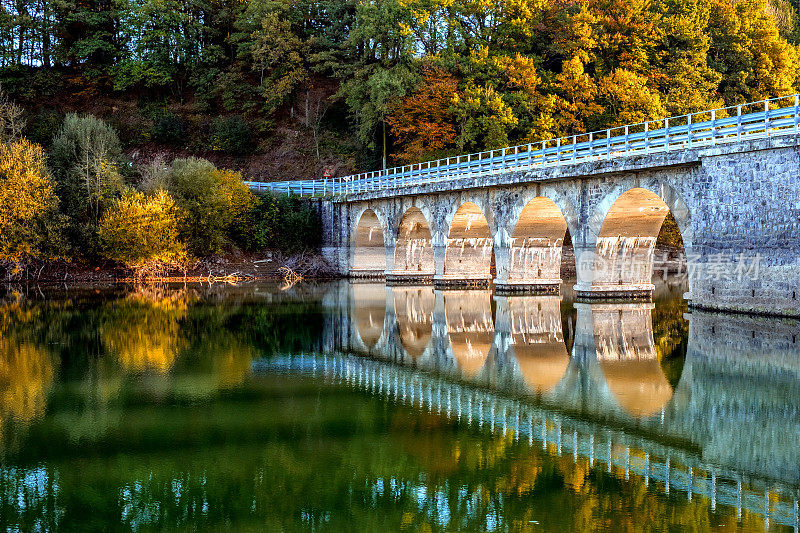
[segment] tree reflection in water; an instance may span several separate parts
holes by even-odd
[[[779,373],[770,371],[773,352],[761,355],[758,388],[740,380],[735,390],[724,385],[730,361],[700,358],[690,343],[684,304],[675,300],[631,308],[590,306],[577,310],[573,347],[565,344],[574,305],[557,297],[498,297],[487,291],[374,290],[364,306],[349,286],[300,286],[283,293],[268,287],[90,291],[7,298],[0,308],[0,393],[3,398],[0,481],[0,527],[7,529],[148,530],[170,528],[308,529],[517,530],[657,530],[764,529],[765,515],[746,511],[738,519],[734,509],[676,490],[665,496],[663,485],[606,465],[583,454],[559,453],[556,441],[532,445],[509,425],[507,431],[439,413],[460,401],[442,394],[404,403],[396,381],[380,381],[380,368],[399,368],[392,361],[409,361],[409,375],[435,375],[454,384],[468,376],[467,389],[511,398],[512,405],[546,405],[555,421],[573,416],[601,436],[614,434],[635,444],[629,450],[632,462],[671,453],[675,463],[712,452],[720,473],[730,464],[719,452],[718,435],[738,446],[731,428],[754,416],[764,433],[792,432],[800,422],[785,406],[800,398],[795,362],[781,355]],[[342,380],[285,372],[252,372],[252,366],[284,354],[328,355],[367,344],[376,371]],[[735,466],[749,478],[770,477],[769,490],[796,484],[788,468],[796,454],[775,437],[769,450],[780,462],[761,459],[758,447],[745,447]],[[704,318],[702,334],[713,347],[711,325]],[[647,371],[629,371],[622,363],[647,364]],[[626,453],[616,439],[614,454]],[[572,435],[564,429],[564,450]],[[728,342],[738,342],[727,329]],[[709,472],[696,470],[697,480]]]
[[[56,364],[48,348],[35,342],[39,316],[37,308],[27,306],[19,293],[12,293],[8,298],[0,299],[0,442],[5,438],[5,430],[9,424],[15,424],[25,427],[45,413],[48,394],[54,378]]]

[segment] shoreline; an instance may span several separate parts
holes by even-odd
[[[326,281],[349,278],[336,273],[318,251],[287,255],[272,250],[257,254],[233,253],[199,259],[192,268],[183,273],[173,271],[174,275],[137,277],[129,269],[106,262],[96,263],[59,261],[50,261],[33,264],[17,277],[0,279],[0,285],[103,284],[117,285],[175,283],[239,283],[262,282],[285,282],[298,283],[298,279],[288,280],[280,268],[287,267],[307,281]],[[686,259],[682,249],[660,245],[655,250],[654,275],[666,269],[670,272],[686,273]],[[563,279],[573,278],[576,274],[574,251],[572,246],[565,245],[562,254],[561,275]]]
[[[0,285],[39,284],[84,284],[88,283],[109,284],[195,282],[236,282],[259,281],[281,281],[285,279],[280,269],[285,266],[307,279],[337,279],[331,267],[318,252],[303,252],[296,254],[285,254],[274,250],[257,253],[234,252],[197,259],[192,266],[185,271],[172,269],[159,276],[137,276],[134,270],[108,261],[92,262],[78,260],[74,261],[60,260],[33,262],[19,274],[0,278]]]

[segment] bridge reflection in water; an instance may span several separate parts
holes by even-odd
[[[569,303],[560,296],[498,296],[487,290],[435,291],[430,287],[387,287],[382,284],[341,285],[330,304],[353,311],[337,315],[323,352],[336,355],[271,360],[263,365],[289,367],[300,372],[313,372],[495,432],[510,433],[546,450],[606,465],[607,470],[625,477],[640,476],[646,485],[656,483],[664,492],[683,491],[689,500],[698,494],[709,499],[712,509],[724,505],[762,515],[765,525],[782,524],[798,528],[800,406],[800,359],[797,355],[798,323],[695,311],[690,315],[673,317],[672,321],[688,320],[688,340],[670,339],[670,331],[654,336],[653,303]],[[682,370],[665,358],[665,349],[688,342]],[[664,316],[655,323],[663,329]]]

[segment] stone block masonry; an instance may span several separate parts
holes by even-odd
[[[346,275],[385,276],[394,283],[408,281],[461,286],[493,284],[502,291],[547,292],[557,285],[563,240],[568,229],[575,250],[578,282],[575,288],[580,298],[647,297],[652,290],[651,279],[654,241],[668,210],[674,215],[682,235],[689,268],[689,300],[693,307],[761,314],[800,316],[800,139],[792,135],[714,146],[588,162],[526,171],[516,171],[415,186],[397,190],[352,194],[323,202],[324,254]]]

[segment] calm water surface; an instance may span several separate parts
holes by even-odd
[[[488,291],[434,291],[429,287],[389,287],[379,284],[343,282],[282,288],[270,285],[92,289],[0,288],[0,527],[6,531],[211,530],[610,531],[796,530],[800,477],[800,329],[797,322],[686,310],[680,284],[661,284],[655,303],[575,303],[566,285],[561,296],[499,297]]]

